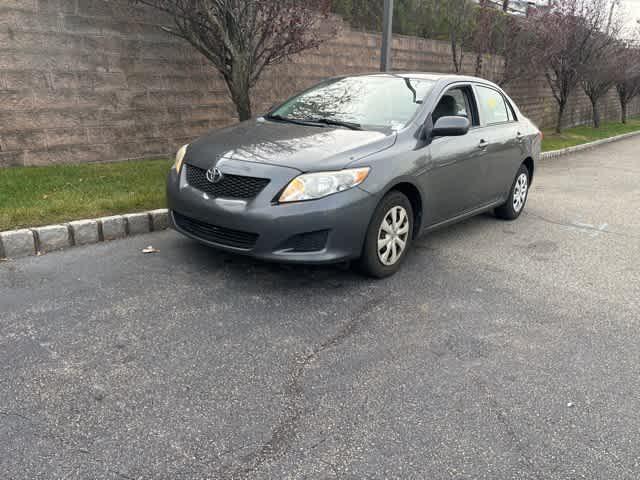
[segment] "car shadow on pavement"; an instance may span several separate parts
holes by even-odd
[[[508,224],[497,218],[491,213],[485,213],[467,219],[458,223],[443,227],[422,235],[414,240],[413,248],[424,249],[437,250],[438,244],[443,244],[457,238],[464,237],[471,237],[477,235],[483,235],[485,231],[492,230]]]
[[[376,282],[380,280],[366,277],[359,273],[354,261],[331,265],[305,265],[274,263],[222,251],[203,245],[194,240],[182,238],[184,245],[175,251],[180,255],[179,263],[188,265],[202,273],[224,275],[227,281],[233,280],[245,283],[249,280],[263,280],[275,287],[280,286],[286,288],[303,289],[308,287],[341,288],[348,284],[359,284],[363,282]],[[482,231],[488,228],[495,228],[495,223],[503,223],[490,214],[485,214],[467,220],[458,224],[421,236],[416,240],[399,274],[404,271],[415,267],[416,263],[424,265],[423,257],[438,251],[438,244],[445,244],[455,238],[462,236],[482,235]]]
[[[348,262],[331,265],[307,265],[276,263],[251,258],[247,256],[224,252],[207,246],[190,239],[184,238],[184,247],[179,249],[181,255],[180,262],[186,262],[201,271],[210,274],[222,274],[227,281],[237,281],[246,284],[249,280],[258,281],[263,284],[268,283],[274,287],[283,287],[296,289],[317,286],[328,288],[341,288],[347,283],[353,283],[365,279]]]

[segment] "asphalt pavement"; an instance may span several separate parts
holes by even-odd
[[[0,264],[0,479],[607,479],[640,479],[640,139],[636,137],[598,149],[540,163],[525,215],[512,224],[484,215],[419,239],[402,271],[392,278],[376,282],[341,268],[278,266],[220,253],[171,232],[157,233]],[[140,253],[148,244],[161,250],[156,255]]]

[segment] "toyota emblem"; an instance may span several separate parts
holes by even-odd
[[[213,167],[206,171],[206,177],[208,181],[214,184],[218,183],[222,180],[224,176],[220,169],[216,167]]]

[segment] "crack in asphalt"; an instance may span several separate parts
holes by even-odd
[[[42,438],[48,438],[58,442],[65,448],[72,452],[88,455],[89,460],[103,466],[105,471],[115,475],[125,480],[135,480],[134,478],[116,470],[109,468],[104,460],[96,459],[90,450],[83,448],[77,448],[71,439],[66,437],[73,437],[67,432],[56,433],[52,431],[49,425],[36,421],[22,414],[15,412],[0,410],[0,416],[7,417],[13,417],[18,418],[29,424],[35,431],[36,434]]]
[[[0,415],[7,417],[16,417],[33,424],[34,422],[29,418],[21,414],[13,412],[1,411],[0,410]]]
[[[120,478],[124,479],[125,480],[136,480],[135,478],[122,473],[114,470],[108,469],[107,470],[108,472],[113,474]]]
[[[561,221],[552,220],[544,217],[540,215],[529,212],[525,212],[524,215],[531,217],[550,224],[567,227],[580,230],[592,231],[596,233],[600,233],[605,234],[619,236],[632,239],[640,239],[640,236],[609,230],[602,229],[582,224],[575,224],[567,222]]]
[[[48,438],[57,441],[62,445],[71,449],[75,449],[75,446],[70,439],[65,438],[66,432],[59,433],[52,430],[50,426],[44,423],[35,420],[19,413],[4,410],[0,410],[0,416],[18,418],[28,424],[34,430],[34,434],[42,438]]]
[[[521,438],[514,427],[511,420],[492,393],[490,387],[483,379],[476,375],[473,375],[473,380],[480,389],[484,391],[485,396],[490,403],[491,407],[490,412],[502,427],[507,436],[510,438],[515,449],[519,455],[520,462],[538,479],[543,479],[544,476],[534,462],[530,453],[530,442]]]
[[[219,472],[219,477],[232,480],[252,478],[253,473],[270,458],[278,457],[285,454],[292,442],[295,435],[295,428],[304,412],[303,388],[301,384],[301,380],[308,366],[317,359],[322,352],[341,343],[354,334],[357,329],[363,325],[373,311],[388,299],[388,294],[369,301],[362,307],[352,314],[352,320],[348,321],[332,336],[321,343],[316,345],[310,353],[298,359],[290,375],[290,379],[284,390],[286,396],[289,400],[284,412],[290,412],[273,429],[269,440],[263,444],[259,448],[243,457],[242,462],[246,465],[229,472],[227,468]]]

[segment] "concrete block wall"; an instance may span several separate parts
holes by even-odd
[[[526,115],[539,126],[546,129],[551,129],[555,127],[558,108],[555,100],[544,76],[540,76],[533,78],[520,80],[506,86],[505,90],[509,93]],[[579,87],[570,100],[564,118],[563,126],[568,127],[592,123],[592,107],[589,99]],[[600,112],[602,120],[620,120],[620,106],[616,91],[613,87],[599,103]],[[640,113],[640,98],[635,98],[629,106],[628,111],[629,115],[636,115]]]
[[[184,42],[163,32],[157,27],[158,15],[143,9],[130,7],[127,0],[0,0],[0,166],[85,162],[165,155],[179,145],[217,125],[232,114],[224,86],[202,57]]]
[[[0,0],[0,166],[51,164],[118,160],[169,155],[183,144],[211,129],[235,122],[235,110],[228,97],[225,84],[204,58],[183,41],[160,30],[157,25],[164,20],[158,14],[140,7],[131,7],[127,0]],[[379,65],[380,35],[353,31],[334,18],[340,24],[338,34],[318,49],[305,52],[288,62],[267,70],[253,93],[254,113],[264,111],[271,105],[324,78],[335,75],[376,71]],[[445,42],[396,35],[394,45],[394,69],[442,72],[451,72],[450,46]],[[507,87],[525,113],[540,125],[550,128],[554,123],[555,104],[542,77],[519,82]],[[590,105],[584,95],[576,95],[569,108],[566,123],[571,125],[588,121]],[[485,77],[494,78],[501,67],[501,58],[486,57]],[[603,107],[603,117],[614,118],[619,114],[613,91]],[[464,72],[472,73],[476,57],[469,52],[465,55]],[[640,112],[640,103],[635,102],[630,113]]]

